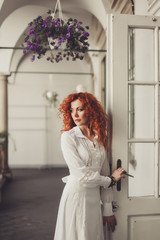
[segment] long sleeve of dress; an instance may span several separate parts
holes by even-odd
[[[106,188],[102,187],[101,190],[101,198],[103,205],[103,216],[110,216],[114,215],[113,211],[112,210],[113,192],[113,189],[111,188]],[[110,176],[110,172],[109,163],[107,158],[107,154],[106,153],[106,157],[102,167],[101,174],[104,176]]]
[[[76,143],[75,139],[66,131],[61,136],[61,146],[63,155],[66,162],[69,168],[70,174],[83,184],[83,186],[89,187],[102,186],[107,189],[110,184],[111,180],[109,177],[100,175],[101,174],[97,171],[92,170],[91,167],[87,167],[84,163],[82,159],[81,159],[77,150]]]

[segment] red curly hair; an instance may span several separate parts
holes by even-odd
[[[67,131],[71,129],[76,125],[73,120],[71,116],[71,102],[72,102],[78,99],[81,101],[85,110],[85,113],[88,119],[88,128],[90,129],[90,133],[92,133],[92,135],[95,131],[98,137],[98,142],[103,145],[106,149],[109,149],[110,147],[111,134],[110,121],[107,114],[105,113],[103,108],[98,100],[91,94],[87,92],[79,92],[81,93],[76,93],[68,95],[59,106],[58,116],[63,115],[63,128],[61,132]]]

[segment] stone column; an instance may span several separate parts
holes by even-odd
[[[9,170],[8,161],[8,78],[9,74],[6,74],[0,73],[0,133],[4,133],[4,141],[0,146],[0,157],[1,165],[0,163],[1,168],[0,170],[2,175],[7,178],[10,179],[12,178],[12,174],[10,168]]]

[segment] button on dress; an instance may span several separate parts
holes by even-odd
[[[77,125],[70,130],[62,133],[61,138],[61,146],[63,155],[69,169],[70,175],[62,179],[66,184],[63,191],[59,207],[55,232],[54,240],[104,240],[102,217],[102,208],[103,210],[103,215],[108,216],[113,215],[111,203],[113,199],[112,194],[112,189],[108,188],[112,179],[109,178],[109,165],[105,148],[97,142],[97,137],[96,135],[92,143],[82,132]]]

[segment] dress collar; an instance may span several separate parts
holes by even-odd
[[[76,136],[80,138],[85,138],[89,140],[82,132],[78,126],[76,126],[74,127]],[[96,134],[93,140],[98,139],[98,137]]]

